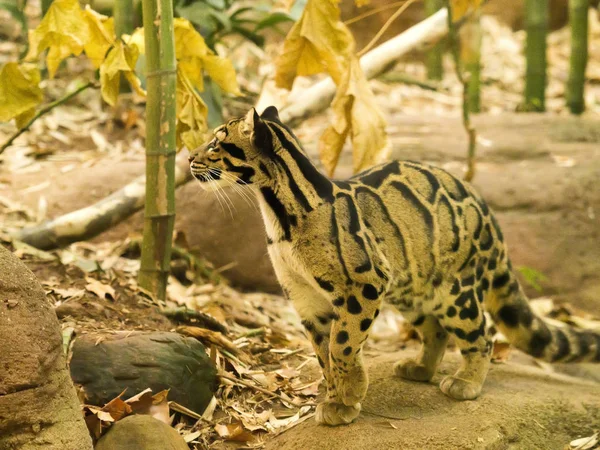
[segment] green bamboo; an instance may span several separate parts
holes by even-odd
[[[176,67],[173,22],[173,0],[143,0],[143,19],[146,54],[147,97],[146,110],[146,191],[144,229],[142,244],[141,266],[138,280],[140,287],[148,291],[158,300],[165,300],[167,283],[169,272],[173,229],[175,214],[175,199],[174,195],[175,179],[175,121],[176,105],[175,100],[176,78]]]
[[[54,0],[42,0],[41,3],[41,13],[42,17],[44,17],[53,1]]]
[[[134,15],[133,0],[114,0],[113,12],[115,31],[117,37],[121,37],[124,34],[132,34],[134,27]]]
[[[526,73],[525,100],[524,109],[528,111],[538,111],[540,112],[545,110],[545,95],[547,79],[547,57],[546,53],[547,49],[547,44],[546,40],[548,27],[549,15],[549,0],[525,0],[526,14],[526,30],[527,34],[526,43],[526,62],[527,66]]]
[[[570,110],[574,114],[580,114],[584,112],[585,108],[584,90],[585,84],[585,75],[588,58],[588,24],[589,0],[569,0],[569,17],[571,32],[571,45],[570,68],[569,78],[567,86],[567,104]]]
[[[442,40],[433,46],[426,54],[426,63],[428,79],[433,80],[441,80],[443,77],[443,50],[444,46]],[[444,7],[444,0],[425,0],[424,4],[426,15],[431,16]]]
[[[467,89],[468,107],[470,112],[479,113],[481,109],[480,91],[481,69],[481,48],[482,40],[481,17],[480,10],[476,10],[463,26],[461,36],[461,56],[467,77],[468,88]]]

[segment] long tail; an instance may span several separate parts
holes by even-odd
[[[509,263],[503,271],[498,272],[493,281],[491,290],[486,299],[486,306],[499,328],[511,343],[521,350],[537,358],[550,362],[600,362],[600,333],[577,329],[569,326],[558,327],[545,321],[534,314],[522,289],[511,268]]]

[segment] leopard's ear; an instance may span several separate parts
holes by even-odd
[[[248,112],[244,120],[246,129],[253,144],[259,149],[263,151],[269,152],[273,151],[272,135],[267,124],[263,121],[254,108],[251,108]]]
[[[279,117],[277,108],[274,106],[268,106],[261,115],[262,120],[263,119],[280,122],[281,121]]]

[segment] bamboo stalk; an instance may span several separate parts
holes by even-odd
[[[176,73],[173,21],[173,0],[143,0],[143,19],[146,53],[147,88],[146,119],[147,124],[146,151],[146,191],[144,229],[142,245],[141,265],[138,282],[141,287],[147,290],[160,300],[165,298],[170,265],[170,257],[175,214],[175,150],[176,146],[175,131],[175,121],[176,105],[175,101]]]
[[[481,47],[482,41],[481,14],[478,9],[466,22],[461,31],[461,57],[465,71],[468,75],[467,80],[468,85],[467,94],[467,99],[469,111],[473,113],[479,113],[481,109],[480,91],[481,69]]]
[[[574,114],[580,114],[584,112],[585,108],[585,101],[584,97],[585,89],[585,75],[588,58],[588,24],[589,0],[569,0],[569,19],[571,31],[571,49],[569,78],[567,86],[567,104],[570,110]]]
[[[113,9],[115,32],[116,36],[119,38],[124,34],[131,34],[134,28],[133,23],[134,16],[133,7],[133,0],[118,0],[114,2]]]
[[[461,58],[461,43],[458,34],[458,25],[452,21],[452,14],[451,3],[449,0],[447,3],[448,14],[447,18],[448,24],[448,33],[450,42],[450,46],[455,65],[456,73],[458,79],[463,87],[463,99],[462,110],[463,126],[468,136],[467,169],[464,179],[470,182],[473,178],[475,174],[475,156],[477,135],[475,129],[470,121],[469,94],[469,78],[464,76]]]
[[[443,42],[437,42],[426,54],[426,63],[428,79],[433,80],[443,80]],[[425,0],[424,5],[426,14],[428,17],[434,14],[444,6],[443,0]]]
[[[536,111],[540,112],[545,111],[545,95],[547,79],[547,57],[546,53],[547,49],[547,44],[546,39],[548,27],[549,15],[549,0],[525,0],[526,14],[526,29],[527,33],[526,44],[526,62],[527,66],[526,73],[525,101],[524,108],[527,111]]]

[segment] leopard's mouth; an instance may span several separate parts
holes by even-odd
[[[191,174],[200,182],[200,186],[205,190],[210,191],[218,190],[226,184],[222,178],[222,170],[218,168],[211,168],[204,164],[195,162],[190,163]]]

